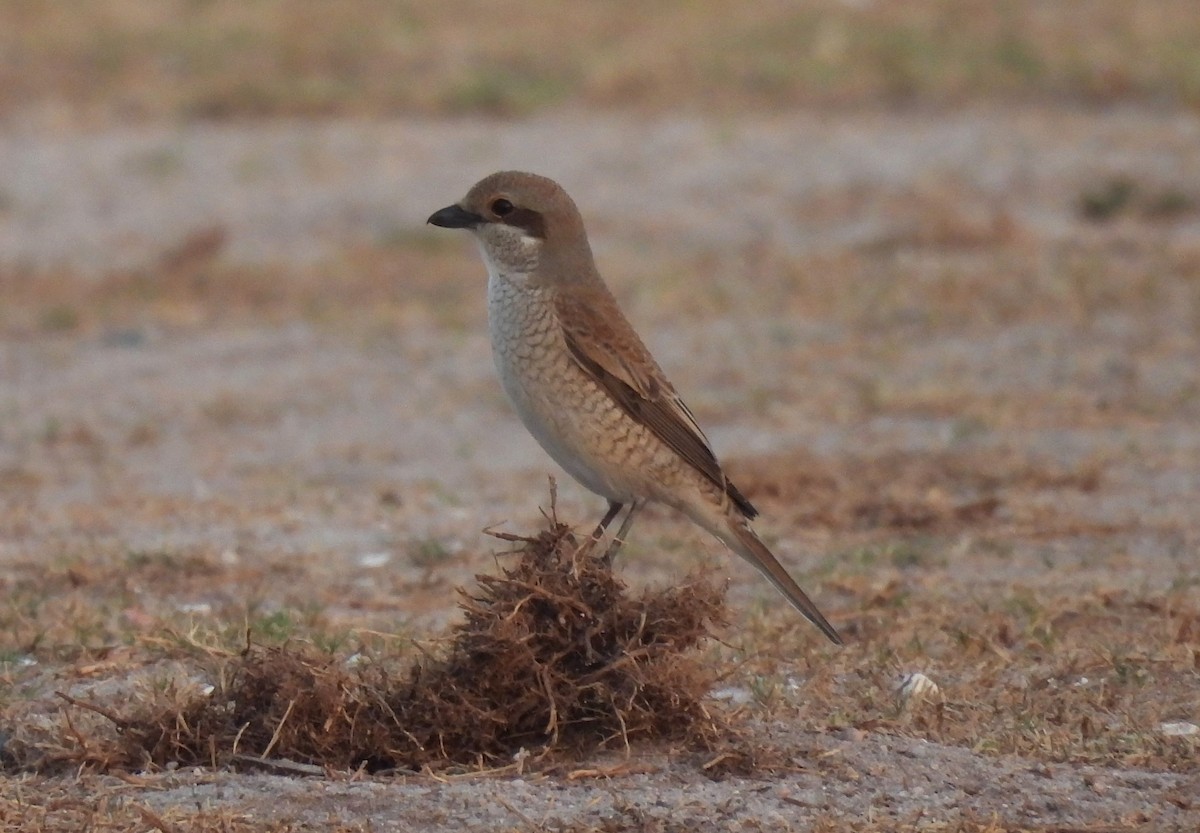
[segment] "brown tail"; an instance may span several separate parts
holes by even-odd
[[[791,576],[749,526],[744,519],[735,517],[728,520],[728,527],[731,533],[729,537],[721,536],[731,548],[761,572],[788,600],[800,613],[821,630],[823,634],[835,644],[842,645],[843,641],[837,632]]]

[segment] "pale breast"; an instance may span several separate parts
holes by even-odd
[[[568,350],[547,290],[522,286],[500,275],[489,275],[489,321],[494,358],[502,386],[528,430],[557,463],[590,490],[622,503],[644,495],[639,472],[661,450],[660,445],[644,428],[633,421],[578,366]]]

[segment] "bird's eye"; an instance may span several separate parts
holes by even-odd
[[[506,199],[501,198],[495,200],[491,205],[491,210],[497,217],[503,217],[511,213],[514,209],[513,204]]]

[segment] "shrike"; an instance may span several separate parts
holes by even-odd
[[[625,506],[629,510],[607,556],[621,543],[638,509],[648,500],[675,507],[758,569],[795,607],[834,643],[841,644],[839,635],[749,525],[758,512],[726,476],[699,425],[623,314],[597,271],[582,219],[574,202],[558,184],[546,177],[520,172],[498,172],[478,182],[461,201],[435,212],[427,221],[440,227],[469,229],[477,239],[488,271],[488,315],[494,359],[504,390],[529,431],[557,463],[585,487],[608,500],[608,510],[594,534],[598,540]]]

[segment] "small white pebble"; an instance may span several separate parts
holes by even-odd
[[[1166,736],[1188,736],[1200,734],[1200,727],[1193,723],[1179,721],[1181,722],[1165,722],[1160,724],[1159,729],[1162,734]]]
[[[200,687],[200,692],[202,696],[211,696],[215,690],[215,686],[210,684],[206,684]]]
[[[742,687],[727,687],[713,692],[712,695],[715,699],[727,701],[735,705],[742,705],[750,702],[754,699],[751,691]]]
[[[915,672],[902,677],[897,684],[895,690],[902,706],[907,707],[915,701],[922,701],[933,702],[941,699],[940,689],[932,679],[920,672]]]
[[[390,562],[392,555],[387,552],[376,552],[362,555],[358,561],[359,565],[364,568],[372,569],[384,566]]]

